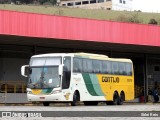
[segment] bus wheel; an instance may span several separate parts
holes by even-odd
[[[45,106],[49,106],[50,103],[48,102],[43,102],[44,107]]]
[[[89,106],[93,106],[91,105],[95,106],[98,105],[98,102],[96,101],[84,101],[84,103],[83,101],[84,105]]]
[[[78,92],[74,92],[73,99],[72,103],[71,101],[71,106],[76,106],[78,101],[80,100],[80,96],[79,96]]]
[[[113,105],[117,105],[119,100],[119,96],[117,92],[114,92],[113,99]]]
[[[118,102],[118,105],[122,105],[125,99],[125,96],[123,92],[121,92]]]

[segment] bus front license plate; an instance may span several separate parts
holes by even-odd
[[[45,99],[45,97],[40,97],[40,99]]]

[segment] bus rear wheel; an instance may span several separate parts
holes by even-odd
[[[48,102],[43,102],[44,107],[45,106],[49,106],[51,104]]]
[[[118,102],[118,105],[122,105],[125,99],[125,96],[123,92],[121,92]]]
[[[114,92],[113,99],[113,101],[106,101],[106,104],[109,105],[117,105],[119,100],[119,96],[117,92]]]
[[[114,92],[113,99],[113,105],[117,105],[119,100],[119,96],[117,92]]]

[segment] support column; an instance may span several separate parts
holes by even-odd
[[[148,62],[147,55],[145,53],[144,55],[145,62],[144,67],[144,96],[145,100],[144,98],[145,102],[144,100],[145,104],[147,102],[148,88],[148,79],[147,74],[148,76],[147,70],[148,72],[147,67],[148,69],[147,64],[148,63],[147,60]]]

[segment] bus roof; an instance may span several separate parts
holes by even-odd
[[[126,62],[133,62],[129,59],[123,58],[109,58],[108,56],[99,54],[83,53],[74,53],[75,56],[84,58],[88,58],[102,60],[109,60],[113,61]]]
[[[105,55],[98,54],[86,53],[81,52],[77,53],[54,53],[44,54],[36,55],[32,56],[32,58],[47,57],[51,57],[66,56],[76,57],[83,58],[88,58],[92,59],[105,60],[117,61],[122,62],[133,62],[129,59],[123,58],[109,58],[109,57]]]
[[[41,54],[32,56],[32,58],[46,57],[55,57],[58,56],[56,57],[61,56],[74,56],[74,54],[72,53],[51,53],[47,54]]]

